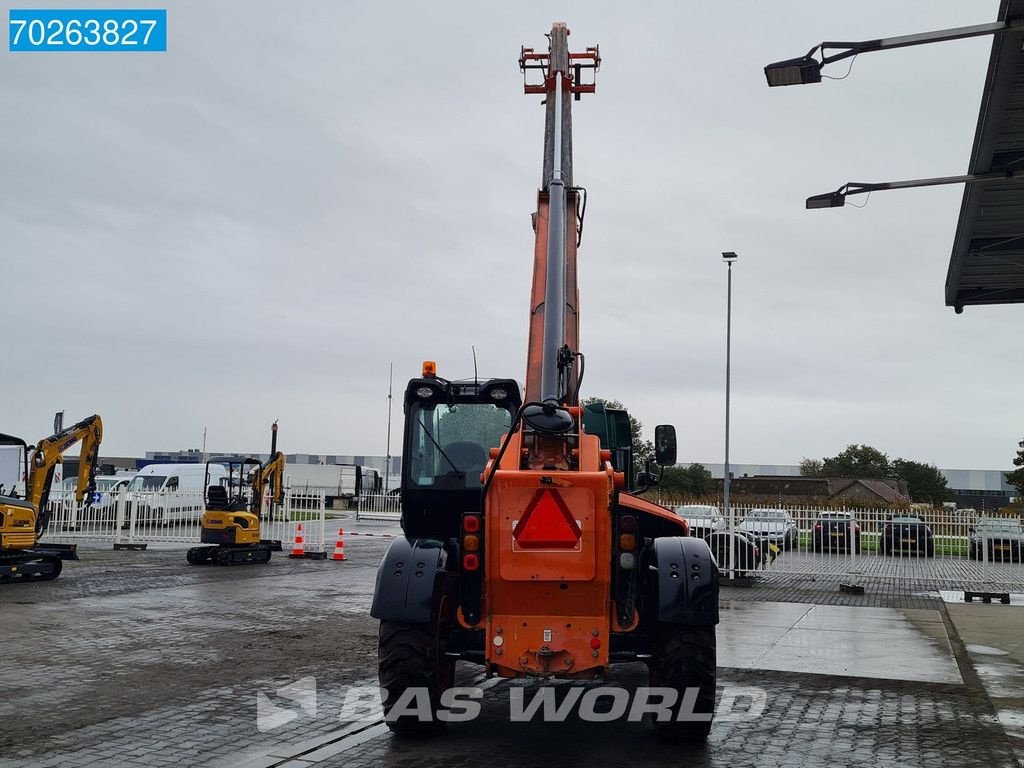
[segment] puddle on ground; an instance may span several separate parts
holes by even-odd
[[[1001,649],[989,646],[977,644],[967,644],[965,647],[968,652],[986,655],[1002,656],[1009,655],[1009,652]]]

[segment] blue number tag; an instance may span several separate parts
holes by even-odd
[[[74,52],[93,51],[144,52],[167,51],[166,9],[10,9],[9,14],[9,50],[13,52],[46,51],[67,51]]]

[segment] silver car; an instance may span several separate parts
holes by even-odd
[[[749,533],[759,539],[785,549],[791,549],[798,543],[799,535],[797,524],[786,510],[780,509],[755,508],[748,511],[738,528],[742,531]]]
[[[727,524],[716,506],[691,504],[675,507],[675,513],[687,521],[690,531],[690,535],[700,538],[704,538],[710,534],[725,530]]]

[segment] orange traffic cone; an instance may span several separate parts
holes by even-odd
[[[302,533],[302,523],[299,523],[297,527],[295,538],[292,551],[289,556],[291,558],[305,558],[303,534]]]
[[[343,529],[339,528],[338,536],[332,559],[335,561],[345,561],[346,559],[344,548],[345,547],[344,540],[344,533]]]

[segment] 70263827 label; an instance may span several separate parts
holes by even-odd
[[[13,52],[82,52],[93,51],[116,52],[162,52],[167,50],[167,28],[166,9],[9,9],[9,50]]]

